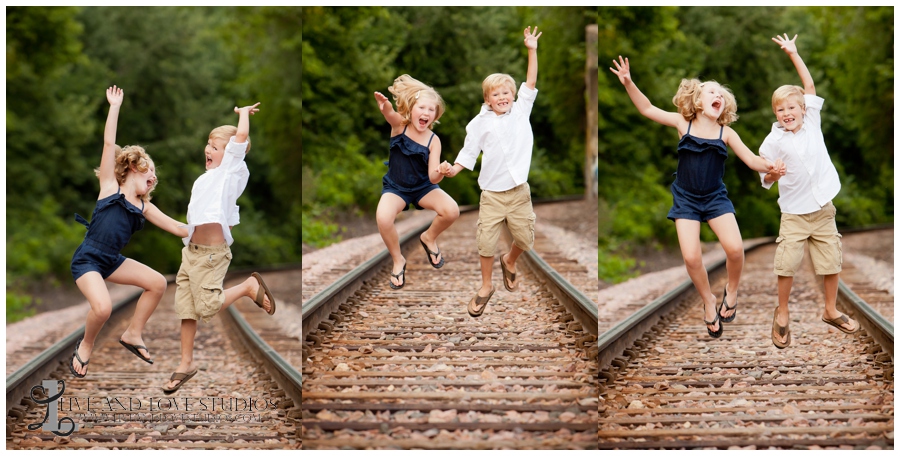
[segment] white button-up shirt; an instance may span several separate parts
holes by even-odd
[[[513,103],[509,111],[501,115],[496,115],[487,104],[482,105],[481,111],[466,127],[467,133],[463,147],[455,161],[467,169],[473,170],[480,152],[484,152],[478,182],[481,190],[498,191],[505,191],[527,182],[533,145],[533,135],[529,119],[538,90],[531,89],[523,82],[519,89],[517,100]]]
[[[239,209],[236,202],[248,183],[249,171],[244,160],[247,142],[237,144],[232,136],[226,146],[222,161],[218,167],[208,170],[196,180],[193,186],[187,214],[188,237],[183,238],[184,245],[188,245],[196,226],[212,223],[219,223],[222,227],[224,236],[229,247],[234,241],[229,227],[239,224]]]
[[[760,147],[760,156],[773,162],[780,158],[786,166],[786,174],[778,180],[779,197],[778,202],[782,212],[797,215],[808,214],[819,210],[839,193],[841,186],[838,174],[828,154],[821,128],[821,110],[825,99],[814,95],[804,95],[806,110],[801,128],[794,133],[785,130],[778,122],[774,123],[771,131]],[[764,181],[766,173],[760,172],[763,187],[769,188],[773,185]]]

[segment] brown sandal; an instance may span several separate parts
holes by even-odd
[[[256,298],[254,299],[254,303],[261,308],[265,310],[263,306],[264,300],[264,296],[268,296],[271,307],[269,311],[266,312],[270,315],[274,315],[276,309],[276,305],[274,297],[263,280],[259,273],[254,272],[250,275],[258,281],[259,286]]]
[[[512,272],[509,272],[502,257],[506,255],[501,255],[500,260],[501,269],[503,274],[503,283],[506,289],[511,292],[517,288],[516,277],[516,273]],[[508,283],[510,282],[514,284],[511,287]]]
[[[775,313],[773,313],[772,336],[771,335],[772,341],[774,346],[779,349],[783,349],[787,347],[791,344],[791,336],[790,332],[789,325],[783,327],[778,325],[776,321],[777,307]],[[776,334],[780,337],[788,336],[783,344],[776,339]]]
[[[182,387],[184,383],[191,379],[199,370],[195,368],[192,372],[186,373],[174,372],[170,378],[170,381],[173,380],[179,381],[173,388],[169,389],[163,388],[163,392],[167,395],[174,393]]]
[[[826,319],[823,315],[822,321],[830,325],[847,334],[852,334],[856,332],[861,328],[857,321],[855,329],[851,330],[846,329],[842,325],[851,321],[845,314],[840,314],[842,315],[838,317],[833,319]]]
[[[473,317],[477,317],[481,316],[485,309],[488,302],[494,293],[495,289],[492,287],[490,292],[488,296],[484,297],[480,296],[476,293],[476,296],[471,299],[468,305],[468,313]]]

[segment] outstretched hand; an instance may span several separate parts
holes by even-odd
[[[524,43],[527,49],[538,49],[538,40],[542,34],[542,32],[538,33],[538,28],[536,25],[532,33],[531,28],[529,25],[524,31]]]
[[[108,102],[112,106],[119,106],[122,104],[124,97],[124,93],[122,89],[114,85],[107,89],[106,93]]]
[[[385,96],[379,92],[374,92],[374,96],[378,104],[380,110],[383,110],[385,106],[385,103],[390,103],[390,100]]]
[[[260,110],[256,107],[261,103],[257,101],[254,105],[242,107],[241,108],[235,107],[234,110],[235,113],[241,114],[242,111],[248,113],[246,114],[252,115],[258,112]]]
[[[630,82],[632,82],[630,71],[630,66],[629,61],[627,57],[623,59],[623,57],[619,55],[619,59],[617,62],[614,58],[613,62],[615,69],[611,67],[609,69],[615,74],[616,74],[622,84],[626,85]]]
[[[783,37],[778,35],[777,35],[771,39],[776,43],[789,55],[795,54],[798,52],[795,41],[796,41],[798,35],[796,35],[791,39],[788,38],[788,34],[785,33]]]

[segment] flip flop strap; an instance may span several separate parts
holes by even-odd
[[[174,380],[178,381],[182,380],[186,378],[191,374],[189,373],[182,373],[176,372],[177,373],[173,373],[169,380]]]
[[[775,327],[777,332],[779,336],[785,336],[787,333],[787,327],[781,326],[780,326],[776,324]]]
[[[74,352],[75,357],[82,366],[85,366],[89,364],[89,360],[87,361],[83,361],[78,354],[77,348]]]

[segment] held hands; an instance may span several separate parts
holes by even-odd
[[[251,106],[240,107],[242,108],[234,107],[234,112],[239,114],[239,116],[242,112],[247,114],[252,115],[258,112],[260,110],[256,108],[260,103],[261,102],[258,102]]]
[[[450,177],[450,178],[454,177],[457,173],[453,165],[449,164],[447,161],[443,161],[440,165],[437,171],[440,174],[446,177]]]
[[[778,181],[782,176],[786,175],[786,167],[784,163],[781,159],[777,159],[774,164],[772,169],[770,169],[767,175],[771,181]]]
[[[528,49],[532,49],[536,50],[538,47],[538,40],[542,34],[542,32],[538,33],[538,28],[536,25],[532,34],[530,25],[524,31],[524,44]]]
[[[124,93],[122,89],[117,87],[115,85],[107,89],[106,94],[108,102],[112,106],[119,106],[122,104],[124,97]]]
[[[785,51],[789,56],[798,53],[795,41],[796,41],[798,35],[795,35],[792,39],[788,39],[788,36],[785,32],[784,37],[777,35],[771,39],[775,42],[780,45],[781,49]]]
[[[630,72],[630,66],[628,58],[623,59],[620,55],[618,61],[614,60],[613,61],[615,68],[609,67],[610,71],[617,75],[620,81],[623,85],[627,85],[632,82]]]

